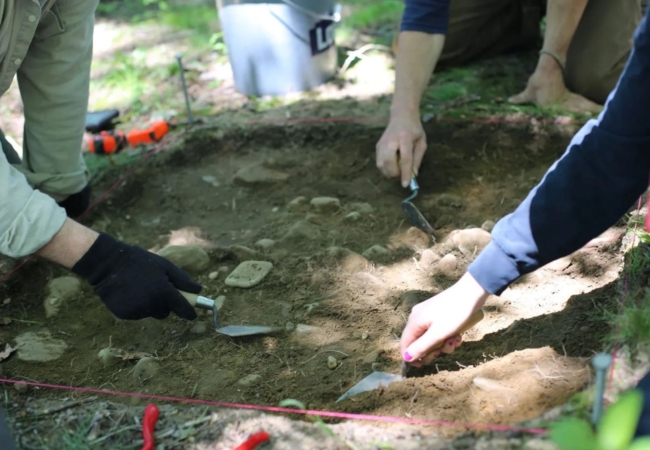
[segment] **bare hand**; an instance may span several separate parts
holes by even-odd
[[[401,177],[402,186],[407,188],[413,173],[417,174],[427,147],[426,136],[418,116],[400,117],[392,119],[376,146],[376,165],[386,177]]]
[[[404,360],[416,367],[429,363],[441,353],[453,353],[462,342],[460,332],[463,326],[475,312],[481,308],[489,295],[469,273],[450,288],[436,296],[415,306],[412,310],[401,338],[400,347]],[[435,350],[440,344],[444,344],[441,349]]]
[[[545,107],[556,106],[569,111],[577,113],[583,113],[587,112],[596,113],[600,111],[601,106],[580,95],[569,91],[566,86],[561,76],[550,76],[536,72],[530,78],[525,90],[509,99],[510,103],[521,104],[532,103],[541,107]]]

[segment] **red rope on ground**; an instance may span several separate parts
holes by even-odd
[[[117,391],[33,382],[0,378],[0,383],[22,383],[30,386],[42,388],[66,390],[84,393],[129,397],[170,402],[197,404],[228,408],[242,409],[276,413],[305,415],[343,419],[383,422],[417,425],[464,428],[476,430],[499,431],[511,431],[537,435],[547,433],[547,429],[539,428],[513,427],[505,425],[480,424],[418,419],[412,419],[400,417],[350,413],[315,410],[301,410],[290,408],[248,404],[243,404],[168,396]]]

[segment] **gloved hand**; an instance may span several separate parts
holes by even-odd
[[[190,320],[197,319],[196,311],[177,290],[182,290],[190,293],[199,294],[203,287],[194,281],[183,271],[166,259],[137,246],[128,245],[102,233],[87,252],[71,269],[74,273],[88,280],[95,292],[115,316],[121,319],[137,320],[147,317],[163,319],[173,312],[180,317]]]
[[[78,217],[87,210],[90,204],[91,187],[88,183],[83,190],[75,194],[70,195],[68,198],[59,203],[59,206],[63,207],[66,211],[67,216],[74,219]]]

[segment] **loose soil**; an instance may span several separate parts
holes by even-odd
[[[528,125],[428,124],[429,148],[420,172],[421,194],[414,202],[436,229],[431,237],[409,226],[399,203],[408,193],[379,174],[374,163],[374,146],[382,131],[379,125],[341,125],[258,126],[236,131],[202,132],[187,139],[180,149],[153,158],[85,220],[92,227],[156,252],[171,245],[199,245],[209,253],[210,268],[194,275],[205,287],[203,295],[227,297],[220,314],[222,325],[269,325],[288,330],[271,336],[230,339],[212,332],[209,313],[200,311],[198,318],[209,326],[189,332],[196,325],[173,316],[165,320],[122,321],[115,319],[85,285],[83,295],[62,305],[58,316],[45,318],[45,283],[65,272],[40,260],[31,262],[1,287],[0,315],[15,319],[0,329],[0,343],[12,343],[20,333],[49,331],[55,339],[64,341],[68,348],[58,360],[41,363],[21,361],[15,354],[0,364],[5,378],[242,403],[274,405],[287,398],[299,399],[309,408],[477,423],[513,424],[536,417],[563,402],[590,382],[588,357],[602,348],[601,337],[608,331],[599,314],[615,302],[617,280],[622,261],[619,251],[622,229],[613,228],[581,250],[522,279],[501,296],[488,299],[485,319],[464,336],[465,343],[455,354],[441,357],[414,378],[335,404],[340,395],[374,370],[400,373],[398,340],[411,306],[438,293],[458,279],[475,254],[464,254],[444,239],[453,230],[479,227],[512,211],[565,148],[573,128]],[[225,277],[244,260],[270,261],[275,266],[260,284],[245,290],[224,285]],[[242,181],[234,174],[261,165],[276,172],[269,183]],[[137,356],[144,353],[158,358],[159,370],[140,378],[134,376]],[[99,350],[110,347],[136,356],[104,367],[97,358]],[[337,197],[341,207],[319,210],[309,204],[312,197]],[[457,257],[457,269],[442,275],[437,261],[448,253]],[[464,427],[417,430],[422,433],[450,437],[465,431]],[[376,244],[388,250],[367,259],[360,255]],[[274,246],[263,250],[254,244],[262,238],[274,240]],[[37,399],[62,395],[41,390],[29,394]],[[9,389],[8,394],[14,403],[26,398]],[[336,369],[328,369],[328,356],[337,358]],[[96,189],[110,185],[110,175]],[[290,202],[301,195],[306,202]]]

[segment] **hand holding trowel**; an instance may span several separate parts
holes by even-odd
[[[411,371],[410,366],[406,362],[402,362],[402,369],[400,375],[383,372],[374,372],[363,379],[337,399],[337,403],[347,398],[358,394],[376,389],[382,386],[387,386],[393,382],[402,381],[408,377]],[[483,311],[479,310],[471,316],[459,330],[459,334],[464,333],[483,319],[484,315]],[[438,346],[430,351],[434,351],[443,347],[444,341]]]

